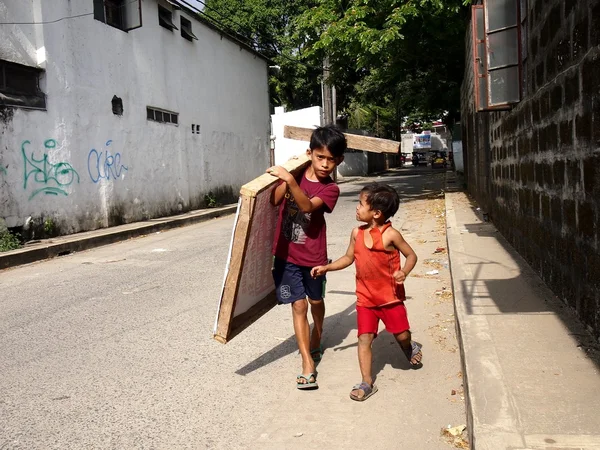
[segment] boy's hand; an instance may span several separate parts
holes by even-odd
[[[284,168],[280,166],[272,166],[266,170],[266,173],[278,178],[285,182],[289,184],[294,181],[294,179],[292,175]]]
[[[398,284],[403,284],[406,278],[406,274],[401,270],[397,270],[393,275],[394,278]]]
[[[324,275],[326,274],[328,270],[327,266],[317,266],[311,269],[311,276],[314,278],[318,278],[316,277]]]

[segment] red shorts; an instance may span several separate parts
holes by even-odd
[[[397,334],[409,330],[410,326],[408,321],[406,308],[404,303],[396,303],[392,305],[372,308],[359,306],[356,307],[357,312],[358,336],[364,334],[371,333],[376,336],[378,333],[379,319],[383,322],[388,332],[392,334]]]

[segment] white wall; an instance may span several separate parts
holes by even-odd
[[[320,107],[316,106],[299,110],[289,112],[285,112],[284,108],[275,108],[275,115],[271,115],[272,133],[275,137],[275,164],[280,165],[287,161],[293,156],[305,153],[309,146],[309,142],[284,138],[284,125],[308,128],[315,128],[322,125],[322,116]]]
[[[464,172],[463,149],[462,145],[462,141],[452,141],[452,146],[453,158],[455,169],[455,171],[460,172]]]
[[[143,5],[143,26],[127,33],[96,20],[90,15],[45,25],[0,26],[0,59],[45,68],[41,86],[47,97],[47,111],[19,109],[0,111],[0,172],[0,217],[5,217],[8,227],[21,226],[31,217],[51,217],[63,234],[179,212],[202,206],[204,195],[210,191],[237,193],[241,185],[263,172],[269,163],[269,107],[267,65],[265,61],[202,24],[183,11],[174,12],[174,23],[179,26],[180,14],[191,20],[194,33],[200,40],[186,41],[177,29],[172,32],[158,25],[157,0],[144,0]],[[31,0],[0,4],[0,22],[46,21],[93,12],[93,1]],[[146,105],[179,112],[179,125],[151,122],[146,119]],[[111,104],[113,94],[123,99],[124,116],[113,115]],[[105,178],[98,179],[96,154],[100,155],[100,169]],[[56,188],[55,195],[35,191],[43,188]],[[192,134],[191,124],[200,124],[201,134]],[[106,166],[107,150],[111,155]]]

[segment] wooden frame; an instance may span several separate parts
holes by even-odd
[[[359,150],[377,153],[391,153],[398,154],[400,143],[396,141],[372,137],[352,134],[344,133],[349,149]],[[310,139],[313,129],[290,126],[284,126],[284,137],[297,140],[310,141]]]
[[[278,208],[269,204],[271,193],[278,183],[278,179],[265,173],[242,187],[235,221],[221,297],[213,334],[214,338],[221,343],[226,343],[263,315],[277,303],[270,273],[273,259],[271,246],[276,226]],[[400,142],[395,141],[351,134],[345,134],[349,148],[377,153],[389,153],[398,154]],[[284,137],[308,142],[314,129],[284,126]],[[309,165],[310,160],[306,154],[285,163],[283,167],[296,177]]]
[[[255,220],[257,208],[264,207],[265,202],[269,202],[271,189],[277,185],[279,180],[268,174],[264,174],[243,186],[240,191],[240,197],[230,249],[224,284],[218,313],[214,331],[214,338],[222,343],[226,343],[276,305],[274,287],[256,303],[248,309],[236,315],[244,271],[255,270],[251,265],[256,263],[248,260],[256,255],[249,253],[249,244],[253,233],[268,232],[274,233],[277,216],[273,214],[274,222],[265,224]],[[306,168],[311,161],[304,155],[289,161],[283,165],[292,175],[296,176]],[[264,256],[260,262],[262,273],[272,266],[265,267],[273,260]],[[270,244],[268,250],[269,255],[271,250]],[[272,229],[258,229],[265,228],[271,227]],[[276,207],[272,207],[276,212]]]

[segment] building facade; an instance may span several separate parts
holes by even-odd
[[[263,172],[269,163],[269,125],[268,62],[252,49],[210,25],[186,1],[166,0],[52,0],[34,0],[26,2],[2,2],[0,15],[0,218],[30,237],[34,231],[65,234],[174,214],[203,207],[208,199],[234,200],[241,185]]]
[[[600,211],[600,1],[528,0],[485,0],[474,5],[473,22],[466,36],[467,62],[462,92],[462,141],[466,179],[469,191],[489,214],[495,225],[564,303],[571,307],[596,336],[600,336],[600,248],[598,223]]]

